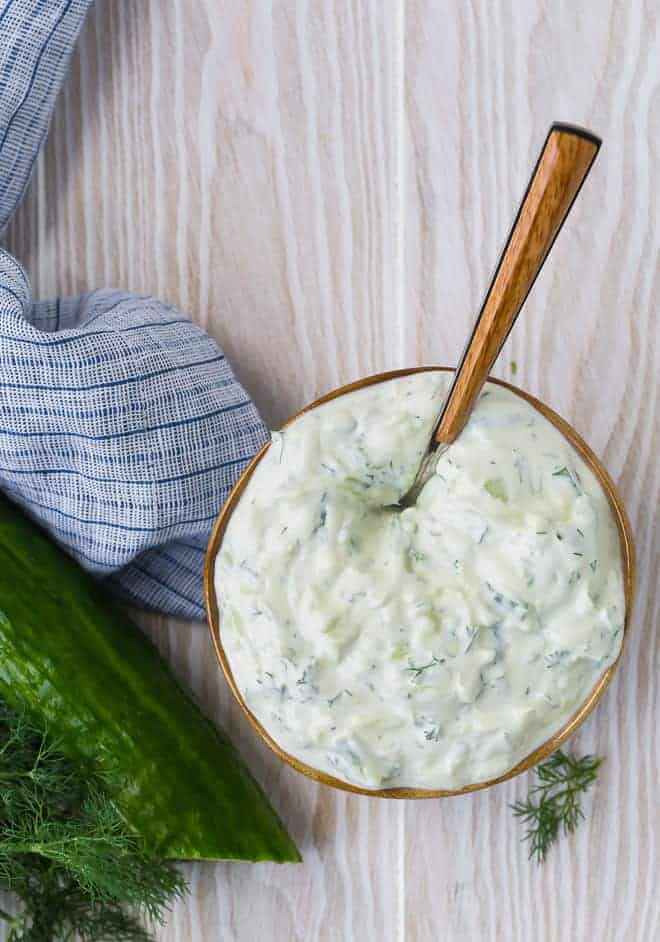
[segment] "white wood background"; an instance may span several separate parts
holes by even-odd
[[[552,405],[588,439],[618,481],[636,533],[640,579],[635,618],[624,660],[607,698],[575,739],[575,747],[608,757],[583,825],[538,868],[530,863],[507,805],[529,787],[526,777],[469,798],[401,804],[349,796],[312,784],[263,752],[231,704],[204,627],[151,618],[142,622],[212,715],[227,726],[303,850],[303,866],[201,864],[186,866],[192,894],[176,907],[160,940],[399,942],[660,940],[660,740],[657,519],[660,445],[658,310],[660,299],[660,5],[652,0],[446,0],[98,0],[87,23],[30,192],[10,231],[10,247],[31,272],[39,297],[108,284],[158,294],[184,308],[221,342],[267,419],[274,424],[329,388],[368,373],[402,365],[455,362],[550,121],[582,122],[605,138],[597,164],[502,356],[497,373],[514,380]]]

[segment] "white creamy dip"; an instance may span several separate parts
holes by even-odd
[[[558,430],[521,397],[489,382],[463,434],[440,458],[436,473],[422,491],[416,506],[399,513],[386,508],[410,487],[448,383],[448,374],[433,372],[390,380],[338,398],[303,415],[279,434],[257,467],[229,521],[214,570],[222,640],[235,680],[250,710],[283,749],[305,763],[360,787],[456,788],[505,773],[566,723],[617,655],[622,642],[625,607],[619,536],[608,500],[590,469]]]

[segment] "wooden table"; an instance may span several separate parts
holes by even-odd
[[[264,752],[231,704],[204,626],[144,617],[143,624],[210,713],[228,728],[305,853],[303,866],[200,864],[185,866],[192,891],[159,934],[160,940],[420,942],[660,940],[659,655],[657,637],[659,545],[657,530],[660,428],[658,326],[660,299],[660,31],[657,4],[606,0],[573,3],[403,0],[99,0],[87,23],[28,196],[10,231],[10,248],[30,271],[39,297],[108,284],[155,294],[179,305],[219,340],[268,421],[276,425],[314,396],[368,373],[417,363],[455,363],[548,125],[556,119],[589,125],[605,139],[597,164],[500,360],[498,372],[549,402],[584,434],[618,482],[635,529],[641,582],[625,659],[605,700],[574,740],[576,749],[608,757],[578,833],[558,846],[542,869],[531,863],[507,805],[530,786],[527,777],[467,798],[404,804],[349,796],[315,785]]]

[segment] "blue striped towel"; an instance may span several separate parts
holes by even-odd
[[[209,529],[237,476],[267,436],[267,430],[217,344],[178,310],[155,299],[104,288],[79,297],[34,303],[26,273],[12,256],[0,248],[0,489],[39,522],[77,561],[131,603],[187,618],[204,618],[201,573]],[[91,0],[5,0],[0,13],[0,231],[4,230],[22,197],[48,127],[54,101],[65,74],[71,52]]]

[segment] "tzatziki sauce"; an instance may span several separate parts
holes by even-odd
[[[620,544],[614,516],[600,483],[567,439],[526,400],[498,384],[487,383],[463,433],[439,458],[437,469],[413,506],[400,513],[390,507],[410,488],[451,375],[434,371],[390,379],[338,397],[302,415],[277,434],[249,480],[229,520],[214,567],[222,644],[236,683],[248,708],[282,750],[309,766],[361,788],[455,789],[506,773],[565,724],[619,653],[623,636],[625,604]]]

